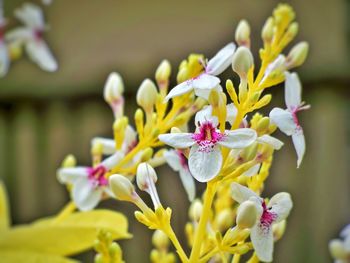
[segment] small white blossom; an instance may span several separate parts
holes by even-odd
[[[340,236],[343,239],[334,239],[329,242],[329,249],[332,256],[335,261],[333,262],[336,263],[348,263],[350,260],[350,224],[349,224],[341,231]]]
[[[165,101],[167,101],[171,98],[182,95],[191,91],[194,90],[196,95],[207,99],[209,94],[212,89],[216,88],[220,89],[219,87],[220,79],[216,76],[222,73],[226,69],[230,66],[236,47],[233,43],[230,43],[223,48],[211,59],[210,59],[205,67],[205,71],[198,76],[189,80],[183,82],[174,87],[165,98]]]
[[[50,50],[43,38],[43,33],[46,31],[47,27],[44,21],[43,13],[39,6],[29,3],[25,3],[22,7],[15,10],[15,14],[16,18],[26,25],[13,30],[6,34],[6,40],[12,43],[19,43],[23,44],[28,55],[31,60],[35,63],[43,70],[50,72],[56,71],[58,67],[57,63]]]
[[[285,83],[285,102],[288,109],[275,108],[270,112],[270,116],[271,122],[276,124],[280,130],[289,136],[292,136],[293,143],[298,157],[297,163],[297,167],[299,167],[302,161],[305,151],[305,140],[303,130],[298,121],[297,114],[300,111],[305,110],[310,108],[310,105],[305,105],[305,103],[301,101],[301,90],[302,90],[300,81],[296,73],[292,73],[286,72],[285,75],[286,78]]]
[[[255,225],[251,229],[250,237],[255,251],[259,259],[264,262],[271,262],[273,257],[273,231],[272,226],[277,223],[287,218],[293,205],[290,195],[284,191],[273,196],[268,203],[254,192],[248,188],[237,183],[232,183],[232,196],[234,200],[241,204],[247,201],[254,202],[256,206],[256,210],[258,211],[258,216]]]
[[[191,147],[189,155],[189,169],[194,178],[200,182],[207,182],[217,176],[221,169],[222,161],[221,146],[233,149],[241,149],[249,146],[256,140],[257,136],[255,130],[247,128],[232,130],[226,130],[223,134],[217,129],[218,123],[217,118],[200,112],[196,117],[197,132],[193,133],[172,133],[159,135],[159,139],[165,143],[175,148],[186,148]]]
[[[106,159],[95,167],[85,167],[81,166],[69,168],[63,168],[59,169],[57,173],[58,179],[61,183],[70,184],[72,185],[72,190],[71,192],[72,198],[77,207],[82,211],[87,211],[92,209],[98,205],[104,194],[109,196],[113,196],[113,195],[109,188],[108,181],[107,177],[105,176],[107,172],[115,166],[124,156],[121,152],[117,152]]]

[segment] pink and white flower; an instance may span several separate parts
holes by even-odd
[[[293,143],[298,157],[297,163],[297,167],[299,167],[302,161],[305,151],[305,140],[303,130],[301,126],[297,117],[297,113],[303,110],[309,109],[311,105],[305,105],[305,103],[301,101],[301,84],[297,74],[293,73],[285,72],[285,102],[288,109],[275,108],[270,112],[270,116],[271,122],[276,124],[280,130],[289,136],[292,136]]]
[[[3,15],[3,1],[1,0],[0,3],[0,77],[2,77],[6,75],[8,71],[10,63],[10,60],[8,54],[8,49],[5,42],[4,38],[5,32],[6,20]]]
[[[159,140],[175,148],[186,148],[191,147],[189,155],[189,159],[188,163],[190,172],[197,181],[202,182],[207,182],[217,176],[221,169],[222,161],[221,146],[233,149],[241,149],[249,146],[256,140],[257,136],[255,130],[247,128],[232,130],[226,130],[223,134],[217,129],[218,121],[216,117],[215,117],[201,113],[196,116],[196,121],[197,131],[194,133],[172,133],[159,135]]]
[[[31,60],[38,65],[41,69],[46,71],[53,72],[57,70],[58,66],[56,61],[46,43],[43,38],[43,35],[47,28],[46,24],[45,24],[42,10],[37,6],[33,4],[29,3],[25,3],[21,8],[15,10],[15,16],[26,25],[24,27],[20,27],[11,31],[7,33],[5,37],[9,44],[14,43],[18,43],[23,44],[28,55]]]
[[[79,209],[79,210],[84,211],[90,210],[97,206],[105,193],[108,196],[113,196],[113,195],[109,188],[108,181],[106,174],[111,169],[118,164],[119,161],[123,158],[123,154],[121,152],[117,152],[106,159],[95,167],[85,167],[81,166],[69,168],[63,168],[59,169],[57,173],[58,179],[61,183],[70,184],[72,185],[71,195],[74,202]]]
[[[219,85],[220,79],[216,76],[222,73],[226,69],[230,66],[236,47],[234,43],[230,43],[223,48],[211,59],[208,62],[203,73],[196,77],[189,80],[183,82],[174,87],[165,98],[165,101],[167,101],[171,98],[182,95],[189,92],[193,90],[197,96],[203,97],[207,99],[209,94],[212,89],[216,88],[220,89]]]
[[[184,154],[182,150],[176,149],[178,150],[171,150],[167,151],[164,153],[164,157],[166,161],[173,170],[179,172],[180,178],[185,189],[187,193],[189,201],[193,201],[195,197],[195,183],[191,173],[189,169],[188,162],[188,161]]]
[[[287,218],[293,205],[290,194],[285,192],[278,193],[271,198],[268,203],[254,192],[248,188],[237,183],[232,183],[232,196],[234,200],[241,204],[246,201],[251,201],[255,203],[258,216],[255,225],[251,229],[250,237],[255,251],[260,261],[267,262],[271,262],[273,257],[273,245],[274,243],[272,226],[277,223]]]

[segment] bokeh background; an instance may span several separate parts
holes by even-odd
[[[38,218],[56,213],[69,198],[65,190],[57,181],[55,171],[66,154],[73,153],[81,164],[89,165],[90,161],[90,138],[99,135],[111,137],[113,116],[102,96],[104,82],[109,72],[116,71],[123,75],[126,87],[126,111],[131,118],[135,107],[135,92],[144,78],[153,76],[158,63],[164,58],[169,59],[174,68],[191,52],[205,53],[210,58],[220,47],[233,40],[235,27],[240,19],[245,18],[251,23],[253,37],[252,46],[256,58],[261,41],[259,37],[262,25],[279,1],[267,0],[193,1],[147,1],[89,0],[82,1],[54,0],[52,5],[44,8],[47,20],[51,29],[45,36],[59,63],[59,71],[52,74],[43,72],[26,58],[12,64],[9,74],[0,81],[0,177],[5,183],[9,192],[13,224],[26,223]],[[295,8],[300,29],[297,40],[307,40],[311,46],[309,58],[303,67],[297,69],[304,84],[304,100],[312,105],[312,109],[301,114],[307,141],[307,154],[300,169],[296,169],[296,157],[289,138],[279,134],[279,138],[286,142],[285,147],[277,153],[271,175],[265,190],[266,195],[282,191],[290,191],[294,200],[294,208],[289,220],[286,234],[276,247],[275,262],[297,263],[304,262],[331,262],[328,252],[328,241],[337,236],[342,226],[350,222],[350,160],[349,155],[350,103],[350,65],[349,61],[350,34],[350,1],[341,0],[286,1]],[[159,192],[163,203],[173,208],[174,213],[173,223],[183,242],[183,227],[187,218],[188,203],[178,177],[166,167],[160,169]],[[151,248],[150,231],[134,221],[132,205],[113,202],[101,204],[122,211],[130,217],[130,230],[134,235],[133,239],[121,242],[126,262],[148,262],[148,252]],[[274,105],[283,106],[283,88],[277,87],[270,90],[274,95]],[[5,13],[8,17],[15,7],[24,1],[5,0]]]

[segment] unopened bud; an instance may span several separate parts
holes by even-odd
[[[203,205],[201,201],[198,199],[197,199],[192,202],[192,203],[189,210],[189,216],[191,219],[192,220],[196,222],[199,222],[200,218],[202,214],[203,209]]]
[[[171,129],[171,133],[182,133],[182,131],[177,127],[172,127]]]
[[[137,92],[137,94],[136,99],[139,106],[143,107],[146,112],[148,112],[152,111],[153,107],[156,102],[157,96],[157,90],[155,84],[149,79],[145,79],[140,86]]]
[[[258,109],[263,107],[269,103],[270,103],[270,102],[272,98],[271,94],[267,94],[263,96],[254,106],[255,109]]]
[[[274,241],[279,241],[277,240],[281,239],[284,234],[286,227],[286,220],[282,220],[282,221],[276,224],[273,224],[273,231]]]
[[[73,156],[75,155],[69,154],[71,155],[67,155],[63,161],[62,163],[62,167],[65,168],[75,167],[77,162],[75,157]]]
[[[104,87],[104,98],[107,103],[111,104],[116,101],[120,99],[124,90],[124,86],[123,81],[121,77],[118,73],[112,72],[108,77]]]
[[[256,129],[258,133],[262,133],[266,131],[269,127],[270,121],[269,117],[264,117],[262,118],[258,121]]]
[[[253,57],[251,52],[247,47],[241,46],[236,50],[236,51],[233,57],[232,63],[232,67],[235,72],[242,78],[246,79],[246,76],[249,70],[253,65]]]
[[[216,221],[217,219],[217,225],[220,232],[222,232],[226,230],[232,226],[234,222],[234,217],[232,213],[232,210],[228,209],[223,209],[225,210],[220,211],[217,216]]]
[[[212,90],[211,91],[209,95],[209,99],[208,97],[209,102],[213,107],[214,108],[218,107],[220,98],[219,97],[219,93],[214,89]]]
[[[102,155],[103,153],[103,144],[101,142],[97,141],[96,141],[92,144],[91,153],[93,155]]]
[[[338,239],[334,239],[329,242],[329,249],[331,254],[334,259],[340,259],[338,260],[345,259],[349,256],[349,252],[347,252],[342,241]]]
[[[169,78],[171,73],[171,66],[168,60],[163,60],[158,67],[156,71],[155,77],[158,83],[161,83],[165,81],[168,81]]]
[[[287,30],[286,35],[289,40],[292,40],[297,34],[299,30],[299,26],[297,22],[293,22],[289,27]]]
[[[287,65],[288,69],[295,67],[297,67],[303,64],[307,56],[309,48],[309,46],[307,42],[300,42],[292,48],[287,57]]]
[[[235,34],[235,39],[238,44],[238,45],[243,46],[249,47],[250,45],[250,31],[251,33],[250,27],[247,21],[245,20],[241,20],[238,25]]]
[[[153,184],[157,182],[157,175],[155,171],[152,166],[151,166],[147,163],[144,162],[144,163],[139,164],[137,170],[136,181],[139,189],[143,191],[146,191],[148,188],[150,183],[152,182]]]
[[[152,242],[154,246],[158,249],[166,249],[169,245],[169,239],[167,235],[161,230],[155,230],[155,231],[152,237]]]
[[[265,23],[262,30],[261,36],[264,42],[270,43],[272,40],[274,32],[274,21],[272,17],[269,17]]]
[[[258,210],[257,212],[256,204],[253,202],[248,200],[244,202],[238,207],[237,214],[236,222],[238,227],[242,229],[248,228],[252,228],[256,223],[258,215]]]
[[[116,198],[117,199],[124,201],[132,201],[133,199],[133,194],[135,193],[135,189],[132,183],[125,176],[117,174],[116,174],[109,176],[109,183],[110,187]]]
[[[142,152],[141,161],[144,162],[145,162],[152,158],[153,152],[153,148],[149,147],[147,148]]]

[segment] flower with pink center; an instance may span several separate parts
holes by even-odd
[[[289,136],[292,136],[293,143],[298,157],[297,163],[297,167],[299,167],[302,161],[305,151],[305,140],[303,130],[298,120],[297,113],[303,110],[309,109],[311,105],[305,105],[305,103],[301,101],[301,84],[297,74],[293,73],[285,72],[285,102],[288,109],[274,108],[270,113],[270,118],[272,123],[275,123],[282,132]]]
[[[254,192],[248,188],[237,183],[232,183],[232,196],[234,200],[241,204],[247,201],[251,201],[255,204],[257,215],[256,223],[251,229],[250,237],[255,251],[260,261],[267,262],[271,262],[273,257],[273,245],[274,241],[273,236],[273,225],[278,223],[287,218],[293,205],[291,198],[289,193],[283,192],[277,194],[272,197],[268,203]]]
[[[43,33],[46,31],[47,27],[44,20],[43,13],[40,7],[30,3],[25,3],[22,7],[15,10],[15,17],[23,23],[25,24],[25,26],[17,28],[11,31],[4,36],[9,43],[9,45],[24,45],[26,52],[31,60],[35,63],[43,70],[50,72],[56,71],[58,67],[57,63],[50,50],[45,42],[43,38]]]
[[[229,43],[216,54],[213,58],[208,61],[207,65],[204,65],[204,72],[197,76],[189,80],[183,82],[174,87],[165,98],[165,101],[167,101],[171,98],[179,96],[187,93],[193,90],[197,96],[204,97],[202,98],[208,99],[209,94],[212,89],[220,89],[219,82],[220,84],[220,79],[215,76],[219,75],[230,66],[236,47],[234,43]]]
[[[125,156],[121,152],[117,152],[106,159],[95,167],[83,167],[81,166],[69,168],[63,168],[59,169],[57,173],[58,179],[61,183],[68,184],[72,185],[72,189],[71,194],[73,200],[76,205],[81,211],[85,211],[90,210],[97,206],[100,201],[104,195],[113,196],[113,195],[109,188],[108,184],[108,180],[106,177],[106,173],[119,163],[118,162]]]
[[[188,166],[188,161],[184,154],[182,150],[176,149],[178,150],[171,150],[167,151],[164,153],[164,157],[169,166],[175,171],[179,173],[181,181],[187,193],[189,201],[193,201],[195,197],[195,183],[191,173]]]
[[[10,63],[9,55],[8,54],[8,50],[6,44],[4,40],[5,28],[6,24],[6,20],[3,15],[3,2],[4,1],[0,0],[0,77],[2,77],[6,75],[8,71]]]
[[[207,182],[217,176],[221,169],[222,161],[221,146],[233,149],[241,149],[249,146],[256,140],[257,136],[255,130],[247,128],[232,130],[227,130],[222,133],[217,129],[218,123],[217,118],[210,115],[208,111],[198,112],[195,118],[196,120],[197,132],[193,133],[172,133],[159,135],[159,140],[175,148],[179,148],[181,149],[191,147],[188,162],[190,172],[197,181],[202,182]]]

